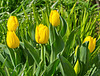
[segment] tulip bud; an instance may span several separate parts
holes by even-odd
[[[89,41],[88,49],[90,50],[90,54],[91,53],[94,51],[96,43],[96,38],[92,39],[94,38],[90,36],[88,36],[84,39],[83,43],[86,43],[84,42]]]
[[[7,34],[7,44],[9,48],[17,48],[19,45],[19,40],[14,31],[12,32],[13,31],[8,31]]]
[[[75,57],[79,46],[80,45],[77,45],[75,49]]]
[[[49,31],[48,27],[43,25],[44,24],[40,24],[40,25],[36,27],[35,34],[35,39],[37,43],[44,44],[48,42],[49,36]]]
[[[8,20],[7,25],[8,31],[16,31],[16,30],[19,25],[18,21],[16,16],[10,16]]]
[[[58,26],[60,23],[60,16],[57,10],[52,10],[50,14],[49,20],[50,22],[53,26]]]
[[[80,73],[80,65],[78,59],[74,67],[74,69],[75,73],[78,74]]]

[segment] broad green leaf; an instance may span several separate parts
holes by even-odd
[[[57,34],[56,28],[55,30],[54,28],[55,36],[55,40],[52,47],[53,47],[53,51],[55,52],[55,56],[56,55],[63,50],[64,46],[64,42],[61,36]]]
[[[35,25],[31,24],[31,25],[29,28],[30,36],[34,42],[35,40]]]
[[[59,57],[63,70],[64,73],[61,74],[65,74],[62,76],[76,76],[74,69],[68,60],[64,57],[60,55],[59,56]]]
[[[64,18],[62,17],[60,17],[62,22],[62,27],[60,33],[62,37],[64,36],[67,30],[67,24]]]
[[[49,65],[41,76],[51,76],[55,73],[56,67],[57,67],[59,63],[59,59],[57,59]]]
[[[38,63],[39,65],[40,59],[40,58],[36,50],[35,48],[34,50],[34,48],[28,41],[24,40],[24,44],[30,54],[35,61],[37,65]]]
[[[50,45],[51,43],[51,46],[54,41],[54,28],[50,23],[49,28],[49,33]]]
[[[86,42],[80,46],[80,61],[84,63],[85,65],[87,62],[89,49],[88,51],[88,42]]]
[[[21,49],[17,50],[22,52],[22,56],[23,58],[21,58],[24,62],[27,57],[28,57],[28,61],[29,65],[33,65],[34,61],[33,57],[31,56],[29,52],[24,45],[24,42],[20,42],[20,48]],[[22,50],[23,50],[24,51],[22,51]],[[23,55],[24,55],[25,56],[23,56]],[[20,57],[20,56],[19,55],[19,57]],[[18,57],[18,59],[19,59],[19,58]]]
[[[71,51],[70,50],[70,49],[73,45],[74,44],[75,36],[77,31],[80,27],[81,26],[78,27],[70,33],[70,34],[67,41],[66,42],[64,50],[64,54],[66,51],[67,55],[69,55]]]

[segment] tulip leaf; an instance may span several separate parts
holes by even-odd
[[[10,68],[13,68],[13,66],[12,66],[10,61],[8,61],[6,57],[5,59],[4,57],[0,52],[0,60],[3,64],[4,65]]]
[[[35,27],[32,23],[31,25],[30,28],[29,32],[30,30],[30,36],[34,42],[35,40]]]
[[[74,44],[74,42],[77,30],[81,27],[80,26],[78,27],[70,33],[70,34],[67,41],[66,42],[65,48],[64,49],[64,53],[62,53],[66,55],[66,56],[69,55],[71,52],[70,48],[71,50],[71,48]],[[67,53],[67,55],[65,54]]]
[[[88,42],[85,42],[85,43],[81,45],[80,50],[80,61],[81,61],[85,64],[87,62],[87,58],[88,52],[89,51],[88,48]]]
[[[54,41],[54,30],[52,29],[54,29],[52,25],[50,23],[49,28],[49,33],[50,43],[52,44]]]
[[[76,76],[75,72],[72,66],[68,60],[64,57],[60,55],[59,54],[59,58],[63,69],[63,74],[62,72],[63,76]]]
[[[62,27],[60,33],[60,34],[62,37],[66,34],[67,28],[67,24],[64,18],[62,17],[60,17],[62,22]]]
[[[79,59],[81,62],[83,66],[82,67],[83,71],[82,69],[82,74],[86,74],[85,73],[90,67],[89,68],[91,58],[91,54],[88,48],[88,46],[89,42],[86,42],[82,44],[79,48]]]
[[[59,59],[57,59],[49,65],[44,72],[43,75],[40,76],[51,76],[55,73],[56,67],[57,67],[59,63]]]
[[[19,49],[18,51],[20,51],[20,53],[23,53],[26,59],[27,59],[28,56],[28,62],[29,62],[29,65],[33,65],[34,62],[34,60],[26,48],[24,47],[24,42],[20,42],[20,48],[21,48],[21,50]],[[18,60],[20,56],[18,57]],[[23,51],[21,52],[22,49]],[[20,55],[21,55],[21,54]],[[23,59],[24,60],[24,59]]]
[[[50,34],[49,33],[50,37],[49,35],[50,39],[50,41],[52,48],[53,46],[53,51],[54,51],[56,55],[55,56],[60,52],[62,51],[64,47],[64,43],[62,38],[58,33],[56,30],[57,29],[50,24],[49,28],[50,32],[49,30]]]
[[[15,68],[15,57],[14,50],[10,48],[9,48],[7,49],[6,49],[9,53],[10,58],[13,65]]]
[[[39,64],[40,60],[39,56],[36,50],[35,48],[34,50],[34,48],[30,43],[25,40],[24,39],[24,44],[30,54],[37,64]]]
[[[53,44],[53,49],[56,55],[63,50],[64,46],[64,42],[61,36],[57,34],[56,28],[55,30],[54,28],[55,36],[55,40]]]
[[[96,54],[93,58],[92,56],[91,63],[91,64],[95,64],[95,65],[99,70],[100,66],[100,53]]]

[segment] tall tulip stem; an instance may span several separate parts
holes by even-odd
[[[46,50],[46,46],[44,44],[44,68],[46,68],[46,61],[45,56]]]
[[[53,61],[53,50],[51,46],[51,58],[50,63],[54,62]]]
[[[41,61],[44,61],[44,49],[42,43],[41,46]]]

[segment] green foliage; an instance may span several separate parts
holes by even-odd
[[[100,74],[100,37],[98,31],[99,31],[100,19],[100,14],[98,4],[93,4],[91,0],[0,0],[0,51],[0,76],[59,76],[76,76],[75,72],[74,69],[75,64],[78,58],[80,65],[80,72],[77,76],[99,76]],[[8,19],[12,14],[18,18],[19,26],[17,29],[16,33],[20,41],[20,45],[18,48],[14,49],[10,49],[7,45],[6,41],[7,27],[7,21]],[[49,29],[49,40],[47,44],[42,44],[44,45],[38,44],[35,40],[35,29],[38,24],[43,24],[47,26]],[[49,22],[49,19],[50,11],[55,9],[59,11],[60,17],[60,25],[56,27],[52,26]],[[83,41],[86,36],[91,36],[96,38],[96,45],[95,49],[91,54],[89,51],[88,46],[89,42],[85,42],[83,45]],[[79,45],[78,50],[77,48],[76,57],[75,54],[75,47]]]
[[[76,75],[73,68],[70,63],[67,59],[60,55],[59,56],[59,57],[61,64],[63,68],[63,76],[70,76],[68,75],[72,76],[76,76]]]

